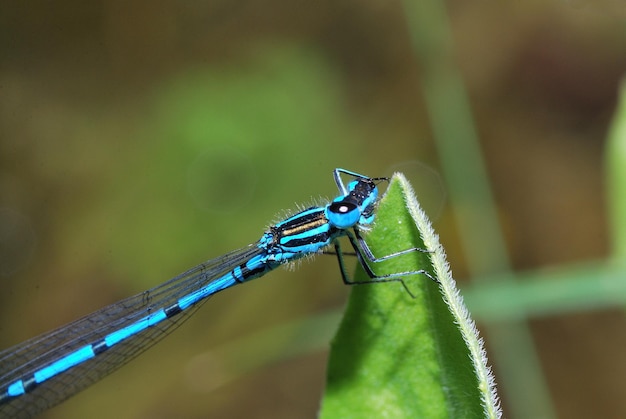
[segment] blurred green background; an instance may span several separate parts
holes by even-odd
[[[603,168],[605,140],[626,65],[626,11],[619,2],[554,1],[495,4],[480,2],[430,2],[255,2],[249,1],[161,2],[2,2],[0,17],[0,347],[4,348],[155,285],[200,262],[257,240],[264,228],[298,206],[337,194],[330,172],[338,166],[376,177],[406,170],[440,234],[457,280],[475,302],[479,278],[600,259],[610,253]],[[296,272],[284,270],[216,296],[178,331],[130,365],[46,414],[47,418],[111,417],[126,418],[206,417],[294,418],[316,416],[325,376],[326,348],[349,290],[342,285],[334,258],[319,257],[314,263],[303,262]],[[496,313],[476,317],[486,340],[507,417],[625,417],[622,380],[626,373],[626,329],[622,307],[617,306],[557,313],[506,323]]]

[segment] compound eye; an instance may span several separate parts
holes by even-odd
[[[335,227],[343,229],[352,227],[358,222],[361,215],[359,208],[356,204],[348,201],[338,201],[330,204],[327,208],[326,215],[329,220]]]

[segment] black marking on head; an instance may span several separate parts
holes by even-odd
[[[350,212],[358,208],[358,205],[345,199],[340,201],[334,202],[329,205],[329,211],[338,214],[345,214]]]

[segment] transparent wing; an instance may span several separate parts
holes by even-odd
[[[81,347],[95,342],[112,332],[122,328],[153,312],[176,303],[180,298],[205,286],[261,252],[257,246],[251,245],[199,265],[158,286],[105,307],[71,323],[4,350],[0,354],[0,389],[4,389],[17,380],[31,376],[36,371],[65,355]],[[45,381],[33,390],[4,404],[0,404],[0,418],[30,417],[63,401],[101,379],[152,346],[180,326],[205,300],[166,320],[137,334],[89,360]]]

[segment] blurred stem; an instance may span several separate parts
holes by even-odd
[[[607,151],[607,173],[608,193],[611,228],[610,230],[613,242],[612,256],[615,260],[626,261],[626,78],[622,83],[618,104],[608,138]]]
[[[602,260],[573,265],[566,265],[521,273],[517,275],[518,281],[502,281],[497,276],[463,289],[463,295],[474,318],[478,321],[488,321],[496,316],[500,319],[524,319],[554,315],[562,315],[573,312],[608,309],[622,306],[626,298],[626,282],[622,280],[626,275],[623,266],[614,266]]]
[[[485,167],[476,135],[465,87],[454,61],[454,47],[444,3],[438,0],[406,1],[404,3],[414,48],[422,66],[422,82],[435,140],[438,148],[451,201],[455,209],[461,238],[470,272],[474,278],[489,274],[498,273],[502,280],[514,281],[505,245],[497,220],[497,212],[488,182]],[[529,329],[524,320],[489,321],[487,332],[499,372],[498,380],[502,385],[512,417],[550,418],[555,416]]]

